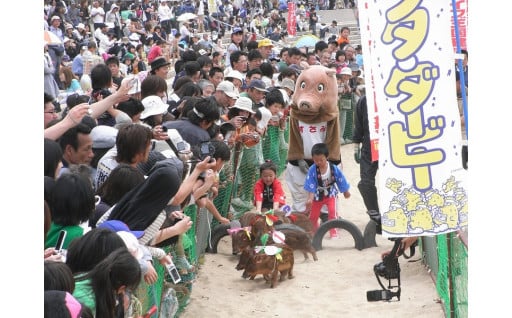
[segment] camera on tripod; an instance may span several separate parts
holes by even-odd
[[[373,269],[378,282],[382,289],[380,290],[367,291],[367,301],[379,301],[384,300],[388,301],[395,297],[400,300],[401,289],[400,282],[400,266],[398,260],[398,255],[400,255],[401,243],[401,238],[395,239],[395,242],[393,248],[389,254],[385,256],[382,262],[375,264]],[[381,277],[385,278],[388,282],[387,288],[381,281]],[[396,284],[392,284],[392,280],[396,280]]]
[[[382,289],[378,290],[367,291],[367,301],[379,301],[384,300],[388,301],[395,297],[400,300],[401,289],[400,284],[400,266],[397,258],[404,252],[401,246],[402,238],[391,238],[390,240],[395,241],[393,248],[389,254],[384,257],[383,261],[374,265],[373,269],[378,282]],[[367,212],[370,217],[376,224],[376,233],[382,234],[382,229],[381,216],[379,211],[371,210]],[[385,278],[388,282],[387,288],[381,281],[381,277]],[[396,280],[396,284],[392,284],[392,280]]]
[[[390,254],[385,257],[383,261],[374,265],[374,271],[378,276],[383,277],[388,280],[395,279],[399,279],[400,277],[400,268],[399,264],[398,259],[397,257],[392,257],[391,254]]]

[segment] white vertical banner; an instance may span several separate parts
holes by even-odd
[[[455,231],[468,225],[468,205],[467,192],[463,181],[467,172],[462,168],[461,149],[461,128],[456,96],[453,48],[451,34],[451,22],[452,14],[451,1],[429,1],[413,0],[391,1],[359,1],[359,15],[362,40],[368,109],[372,140],[378,140],[379,180],[379,205],[382,221],[383,237],[400,237],[442,234]]]

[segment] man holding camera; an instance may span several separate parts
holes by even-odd
[[[357,103],[354,119],[353,141],[354,143],[354,159],[360,166],[360,179],[358,187],[369,215],[371,219],[377,223],[377,234],[382,234],[380,214],[378,204],[377,189],[375,183],[375,178],[378,168],[378,160],[372,161],[371,150],[370,134],[366,96],[364,94]],[[376,273],[388,279],[394,279],[399,278],[399,271],[398,257],[411,248],[417,241],[419,237],[406,237],[395,240],[395,245],[392,250],[385,251],[381,254],[382,262],[375,265],[375,269]],[[385,293],[383,298],[381,291],[369,291],[367,294],[367,301],[388,300],[395,296],[400,297],[400,288],[395,294],[388,289]],[[397,274],[391,275],[390,273],[395,271],[395,267],[398,268]],[[394,252],[396,255],[389,255]]]

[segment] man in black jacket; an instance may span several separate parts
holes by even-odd
[[[366,97],[367,96],[362,96],[357,104],[354,119],[353,141],[354,145],[354,158],[357,163],[360,164],[360,180],[358,184],[358,188],[360,192],[367,210],[368,211],[372,210],[379,211],[377,193],[377,189],[375,183],[375,178],[378,168],[378,161],[372,161],[371,155],[370,134]]]

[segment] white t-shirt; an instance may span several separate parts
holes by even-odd
[[[115,41],[114,39],[110,40],[108,36],[102,32],[100,28],[98,28],[94,33],[95,37],[99,40],[98,52],[101,54],[106,53],[113,45]]]
[[[170,7],[167,5],[160,5],[158,9],[158,15],[161,23],[163,21],[169,20],[174,17]]]
[[[304,158],[311,159],[312,157],[310,152],[313,146],[318,143],[324,143],[326,138],[327,122],[323,122],[311,124],[299,121],[299,130],[302,136],[303,145],[304,153]]]
[[[117,155],[117,149],[115,146],[105,153],[105,154],[99,161],[97,166],[96,175],[94,179],[94,184],[96,190],[103,184],[110,174],[113,169],[119,165],[115,158]]]
[[[197,9],[197,15],[200,16],[204,15],[204,2],[201,0],[200,2],[199,0],[199,5]]]
[[[190,32],[187,27],[188,26],[182,25],[180,29],[181,39],[185,38],[185,37],[190,35]]]
[[[225,64],[226,68],[229,67],[231,67],[230,56],[231,53],[235,51],[239,50],[238,46],[232,42],[228,45],[227,52],[225,60]]]
[[[104,22],[105,12],[103,8],[101,7],[93,7],[91,10],[90,15],[92,18],[93,23],[100,23]]]

